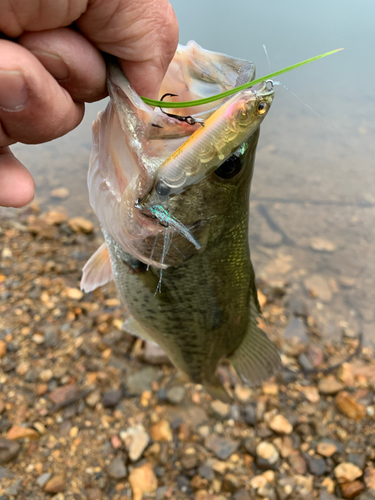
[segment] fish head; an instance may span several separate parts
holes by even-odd
[[[164,222],[166,211],[169,218],[167,222],[173,227],[173,220],[177,221],[189,230],[190,239],[175,223],[176,233],[173,237],[174,247],[168,249],[168,262],[172,265],[178,265],[182,259],[181,255],[186,259],[202,251],[216,239],[223,237],[230,227],[247,225],[249,206],[249,194],[256,148],[258,140],[260,125],[270,109],[274,96],[273,83],[269,81],[243,91],[221,106],[206,123],[205,127],[196,132],[180,147],[181,151],[176,151],[156,172],[154,184],[149,194],[139,204],[140,211],[146,216],[150,216],[150,211],[158,216],[157,212],[161,213]],[[180,162],[187,170],[177,177],[175,164],[183,155],[187,156]],[[156,248],[153,256],[161,258],[164,249],[162,240]],[[189,175],[186,171],[193,172],[197,181],[189,183]],[[206,162],[207,156],[211,157],[216,151],[216,156],[210,163]],[[202,154],[202,159],[198,167],[196,161],[196,156]],[[185,179],[185,188],[181,188],[181,179]],[[220,154],[226,150],[225,156],[220,161]],[[189,158],[194,166],[189,170]],[[201,168],[202,175],[198,175],[197,168]],[[177,189],[173,192],[173,181]]]
[[[159,268],[179,264],[199,251],[201,244],[194,244],[185,236],[172,230],[170,220],[180,218],[179,223],[190,232],[190,226],[199,233],[210,217],[215,217],[215,208],[204,206],[203,199],[208,197],[202,193],[214,179],[210,173],[201,186],[195,185],[188,191],[170,199],[166,218],[148,217],[137,207],[137,202],[151,191],[159,168],[189,137],[201,127],[200,120],[207,120],[227,100],[221,100],[211,104],[188,109],[194,119],[192,124],[146,105],[133,89],[117,64],[111,61],[108,65],[108,87],[110,101],[106,109],[99,115],[93,126],[93,146],[88,177],[90,203],[104,231],[111,236],[123,250],[142,262]],[[247,61],[204,50],[192,41],[186,47],[179,46],[160,89],[160,96],[167,92],[177,94],[179,100],[195,100],[222,92],[251,80],[255,75],[254,65]],[[161,257],[165,251],[165,240],[167,236],[174,239],[167,256]],[[184,115],[187,110],[178,110],[176,114]]]

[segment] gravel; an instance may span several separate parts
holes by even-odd
[[[299,307],[287,298],[288,288],[283,284],[261,283],[263,309],[262,328],[278,343],[286,369],[260,387],[246,388],[229,372],[226,379],[233,392],[233,402],[229,404],[214,400],[199,386],[189,384],[173,386],[176,372],[163,353],[122,331],[122,324],[126,314],[113,283],[88,295],[80,294],[79,283],[83,264],[101,243],[99,233],[81,221],[67,224],[70,219],[60,213],[38,215],[31,207],[16,217],[1,222],[0,247],[3,251],[0,260],[0,298],[0,332],[0,500],[6,500],[10,497],[67,500],[80,497],[95,500],[151,497],[181,500],[243,500],[267,498],[274,500],[356,498],[360,500],[375,500],[375,430],[375,376],[374,353],[370,347],[363,347],[355,358],[346,363],[342,362],[357,346],[357,339],[346,336],[344,342],[324,339],[305,302]],[[327,302],[332,284],[306,276],[305,286],[323,302]],[[317,373],[304,376],[300,366],[319,368]],[[340,361],[342,366],[328,374],[318,372]]]

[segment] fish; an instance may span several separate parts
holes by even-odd
[[[93,125],[93,144],[88,175],[89,200],[103,231],[104,242],[83,268],[81,287],[87,293],[113,279],[129,314],[122,326],[127,332],[159,345],[181,373],[194,383],[203,385],[214,398],[229,400],[218,373],[222,361],[229,361],[243,382],[250,386],[257,385],[274,374],[281,365],[277,347],[258,326],[260,311],[248,240],[249,196],[260,125],[270,108],[274,95],[272,82],[265,82],[213,103],[189,108],[192,120],[178,119],[186,115],[186,109],[176,109],[173,114],[146,105],[133,89],[115,61],[109,61],[107,82],[110,100]],[[251,81],[256,76],[254,63],[203,49],[193,41],[184,46],[179,46],[161,86],[160,95],[176,94],[181,101],[195,100],[222,92]]]

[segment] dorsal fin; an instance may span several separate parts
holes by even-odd
[[[82,277],[80,286],[82,290],[88,293],[105,284],[112,280],[112,269],[108,249],[106,243],[103,243],[95,253],[91,257],[85,265],[82,272]]]

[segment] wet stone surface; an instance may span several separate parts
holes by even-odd
[[[229,373],[227,379],[234,398],[230,404],[214,400],[201,387],[190,384],[173,385],[176,371],[162,353],[123,331],[122,324],[127,312],[120,302],[113,283],[84,296],[78,287],[84,263],[102,242],[100,233],[80,219],[68,224],[69,216],[39,212],[29,207],[16,218],[10,217],[0,222],[0,499],[120,500],[148,498],[186,500],[243,500],[269,498],[273,500],[356,498],[363,500],[375,500],[375,369],[373,348],[363,345],[356,357],[343,364],[344,359],[357,348],[356,336],[344,335],[337,341],[326,338],[306,304],[335,300],[335,286],[315,278],[306,283],[314,296],[301,305],[292,300],[285,281],[270,283],[263,279],[258,282],[263,310],[260,326],[279,345],[285,370],[258,388],[246,388]],[[309,242],[316,254],[330,254],[336,252],[328,240]],[[292,273],[293,261],[281,256],[273,265],[278,272]],[[330,373],[319,372],[338,363],[339,367]],[[317,370],[305,375],[301,368]]]

